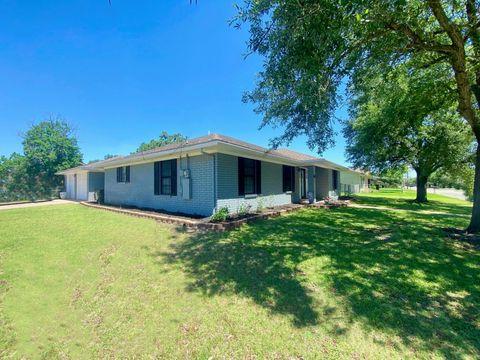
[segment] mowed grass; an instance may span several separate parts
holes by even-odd
[[[329,210],[309,209],[249,225],[225,234],[186,234],[171,227],[151,221],[74,205],[67,205],[0,211],[1,296],[0,329],[0,358],[255,358],[367,358],[372,359],[399,358],[480,358],[480,249],[445,238],[441,228],[467,226],[470,203],[428,194],[432,202],[426,205],[412,204],[413,192],[383,191],[359,196],[356,203],[362,206]]]

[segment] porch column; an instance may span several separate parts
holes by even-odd
[[[313,194],[313,201],[315,202],[317,201],[316,196],[316,179],[315,181],[316,173],[316,167],[314,166],[309,166],[307,169],[308,174],[307,179],[307,193],[310,192]]]

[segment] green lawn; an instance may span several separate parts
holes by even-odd
[[[0,211],[0,358],[155,358],[331,358],[379,359],[392,358],[480,358],[480,249],[447,239],[440,228],[467,226],[469,203],[428,194],[433,201],[426,206],[409,202],[414,196],[413,192],[384,191],[359,196],[357,203],[367,208],[310,209],[246,226],[226,234],[189,235],[162,224],[76,205],[63,205]]]

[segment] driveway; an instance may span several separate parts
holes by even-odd
[[[22,208],[34,207],[43,206],[59,205],[66,204],[73,204],[77,203],[77,202],[69,200],[55,199],[56,200],[49,201],[35,202],[27,203],[23,203],[7,205],[0,205],[0,211],[3,210]]]

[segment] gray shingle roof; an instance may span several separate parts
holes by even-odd
[[[287,158],[289,158],[293,160],[301,161],[314,160],[318,160],[319,158],[309,155],[287,149],[278,149],[274,150],[271,150],[270,153]]]
[[[242,147],[252,150],[262,152],[292,160],[300,161],[307,160],[314,160],[318,158],[287,149],[269,149],[227,136],[215,133],[187,140],[183,142],[175,144],[170,144],[149,150],[125,156],[120,156],[96,162],[88,165],[93,165],[93,167],[104,166],[111,162],[115,162],[119,160],[126,160],[137,157],[141,154],[144,155],[155,153],[160,153],[164,151],[169,151],[189,146],[204,144],[214,141],[220,141],[225,143]]]
[[[167,145],[153,149],[125,156],[120,156],[104,160],[82,166],[85,168],[92,168],[90,169],[101,168],[107,166],[111,163],[115,164],[122,163],[124,159],[128,164],[128,161],[151,154],[155,154],[162,155],[163,152],[169,152],[192,146],[207,144],[213,142],[219,142],[244,148],[245,149],[259,152],[287,160],[298,162],[309,162],[318,160],[319,162],[331,163],[320,158],[287,149],[269,149],[224,135],[213,133],[208,135],[186,140],[180,143]],[[338,166],[342,168],[347,169],[339,165]]]

